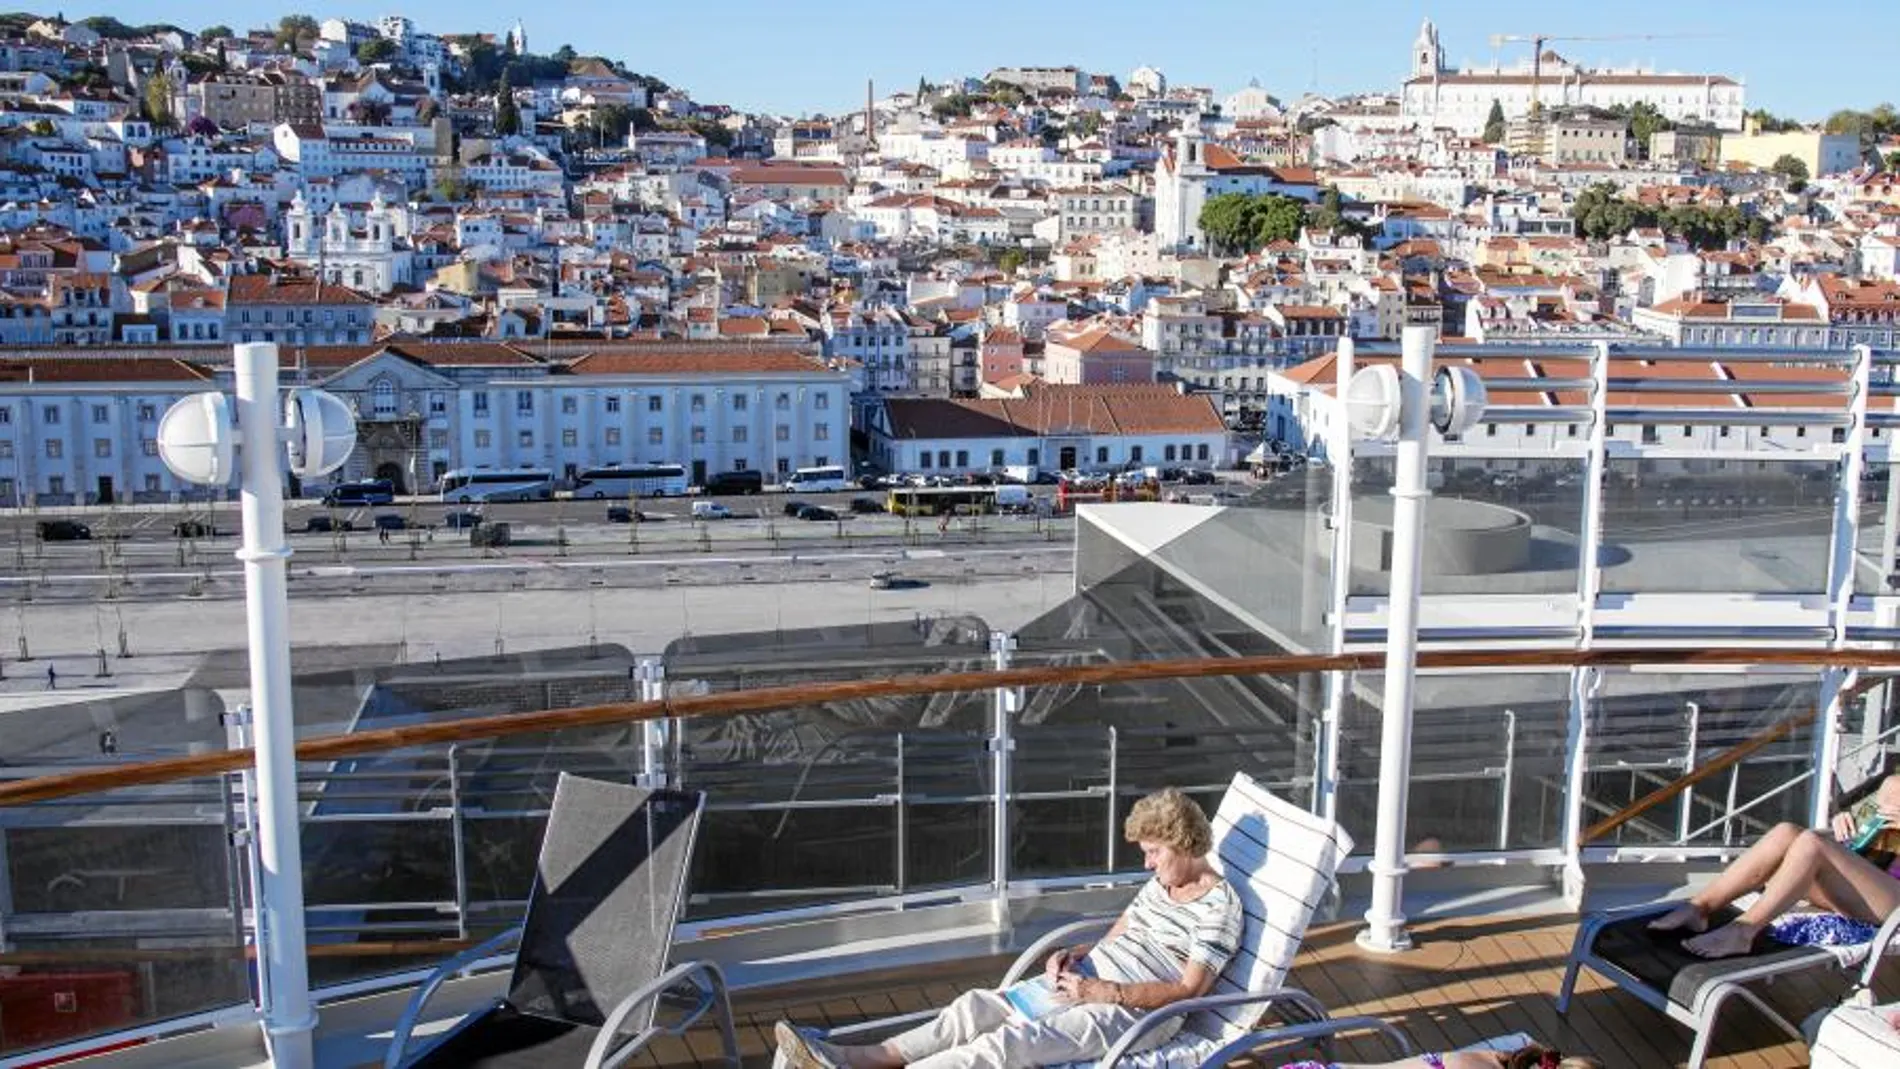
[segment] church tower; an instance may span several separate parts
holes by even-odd
[[[1430,19],[1425,18],[1413,46],[1411,58],[1411,78],[1431,78],[1444,70],[1443,51],[1436,28]]]

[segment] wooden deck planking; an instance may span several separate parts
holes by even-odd
[[[1570,917],[1496,917],[1431,922],[1414,926],[1415,950],[1391,956],[1364,952],[1353,940],[1358,925],[1346,922],[1313,929],[1288,982],[1313,994],[1335,1015],[1374,1015],[1396,1025],[1421,1050],[1442,1050],[1519,1031],[1572,1052],[1593,1054],[1617,1069],[1676,1069],[1685,1063],[1692,1038],[1688,1030],[1587,971],[1582,974],[1568,1016],[1556,1013],[1555,998],[1576,926]],[[782,989],[741,993],[736,1000],[741,1046],[748,1069],[762,1069],[771,1062],[771,1025],[780,1018],[829,1027],[944,1004],[966,988],[995,984],[1008,959],[988,959],[802,984]],[[1743,1004],[1730,1004],[1718,1032],[1708,1069],[1792,1069],[1806,1064],[1805,1049]],[[1766,990],[1768,1001],[1798,1023],[1809,1011],[1834,1001],[1843,985],[1801,977],[1779,981]],[[656,1045],[647,1069],[713,1069],[720,1065],[717,1038],[703,1028],[672,1044]],[[1377,1063],[1394,1057],[1384,1039],[1368,1033],[1341,1039],[1336,1050],[1340,1060]],[[1889,969],[1879,989],[1886,999],[1900,994],[1900,969]]]

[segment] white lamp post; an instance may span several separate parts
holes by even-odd
[[[312,1035],[316,1022],[308,981],[290,677],[284,525],[280,444],[288,448],[290,471],[307,480],[340,468],[355,444],[355,424],[347,406],[333,395],[315,389],[293,389],[279,409],[278,352],[274,344],[239,344],[234,351],[236,410],[222,393],[198,393],[179,400],[165,413],[158,430],[159,455],[180,479],[213,486],[226,485],[241,464],[242,541],[237,556],[244,564],[253,732],[256,818],[261,879],[255,893],[266,1038],[273,1064],[281,1069],[310,1069],[314,1064]]]
[[[1411,947],[1401,910],[1417,645],[1425,503],[1430,494],[1427,484],[1428,429],[1447,435],[1463,434],[1481,419],[1486,399],[1483,384],[1469,368],[1446,368],[1433,375],[1432,360],[1437,333],[1428,326],[1406,326],[1403,331],[1401,366],[1373,365],[1356,372],[1348,384],[1345,406],[1349,426],[1361,437],[1396,440],[1392,558],[1382,708],[1378,802],[1371,903],[1358,943],[1374,951],[1395,952]]]

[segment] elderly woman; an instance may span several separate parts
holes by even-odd
[[[1885,778],[1874,795],[1872,811],[1861,820],[1845,813],[1835,816],[1830,835],[1786,823],[1777,825],[1697,895],[1648,926],[1655,930],[1699,933],[1683,942],[1684,949],[1701,957],[1718,958],[1748,953],[1762,930],[1803,899],[1820,908],[1866,924],[1879,925],[1900,903],[1900,866],[1894,855],[1900,847],[1900,773]],[[1753,890],[1761,894],[1736,920],[1708,931],[1708,917]]]
[[[781,1021],[774,1030],[780,1052],[795,1069],[1012,1069],[1098,1059],[1148,1011],[1207,993],[1236,949],[1242,926],[1241,905],[1235,892],[1205,859],[1212,846],[1211,828],[1203,811],[1177,789],[1169,788],[1138,800],[1125,822],[1124,836],[1141,847],[1145,868],[1154,873],[1100,943],[1057,950],[1046,962],[1045,975],[1030,985],[1046,985],[1047,999],[1025,998],[1017,991],[974,990],[959,997],[929,1022],[873,1047],[824,1044]],[[1137,1050],[1165,1043],[1179,1027],[1178,1021],[1145,1034]]]

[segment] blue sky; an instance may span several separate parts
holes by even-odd
[[[1746,79],[1749,105],[1803,118],[1819,118],[1839,107],[1869,107],[1883,100],[1900,101],[1892,42],[1900,38],[1900,4],[1887,0],[1820,0],[1812,6],[1752,0],[1604,0],[1547,7],[1503,0],[1440,0],[1431,4],[1385,0],[1092,0],[942,0],[926,3],[855,0],[718,0],[704,4],[501,0],[342,0],[326,6],[203,5],[178,1],[118,0],[103,8],[125,22],[172,21],[196,30],[236,7],[248,13],[217,18],[261,26],[292,10],[368,20],[400,10],[429,32],[502,31],[521,16],[533,51],[546,53],[567,42],[583,53],[604,53],[691,91],[699,100],[788,113],[833,112],[858,105],[868,76],[884,90],[913,87],[921,74],[935,80],[1007,64],[1073,64],[1124,78],[1136,65],[1157,65],[1175,82],[1211,86],[1222,96],[1254,79],[1285,99],[1315,88],[1327,94],[1397,88],[1421,17],[1434,17],[1450,63],[1490,63],[1492,33],[1699,35],[1682,39],[1555,44],[1551,47],[1592,65],[1650,62],[1662,69],[1724,73]],[[1527,55],[1528,45],[1509,45],[1499,54],[1508,64]],[[65,5],[68,18],[93,13],[82,6]]]

